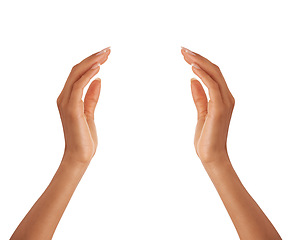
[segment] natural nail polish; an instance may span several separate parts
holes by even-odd
[[[98,63],[94,64],[91,68],[91,69],[95,69],[99,67],[100,65],[100,63]]]
[[[182,48],[186,51],[185,52],[190,54],[194,56],[196,56],[196,54],[188,49],[184,47],[180,47]]]
[[[193,63],[190,64],[190,65],[195,68],[197,69],[201,69],[200,68],[197,64]]]
[[[95,54],[96,56],[104,53],[108,51],[109,48],[110,50],[110,47],[108,47],[104,49]]]

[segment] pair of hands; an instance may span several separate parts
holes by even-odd
[[[111,51],[109,47],[88,57],[73,67],[61,93],[57,99],[57,103],[62,121],[65,138],[65,151],[61,164],[47,188],[22,221],[12,235],[11,240],[26,239],[51,239],[64,211],[85,171],[95,153],[98,144],[97,135],[94,119],[94,112],[99,97],[101,85],[100,79],[93,80],[90,85],[83,102],[82,99],[83,89],[93,77],[99,72],[101,64],[105,63]],[[230,121],[235,101],[227,86],[224,78],[219,68],[205,58],[183,47],[181,51],[186,62],[192,66],[192,70],[208,88],[210,100],[209,101],[201,84],[198,80],[192,78],[191,89],[193,98],[198,114],[198,119],[195,131],[194,143],[196,151],[224,204],[241,239],[282,239],[270,221],[244,187],[239,179],[230,162],[227,152],[226,140]]]
[[[90,56],[74,66],[70,73],[62,91],[57,99],[57,104],[62,122],[65,139],[65,154],[71,156],[79,162],[88,164],[94,155],[97,148],[98,142],[96,128],[94,121],[94,111],[99,98],[101,83],[99,78],[94,80],[90,85],[85,96],[84,101],[82,101],[83,89],[89,82],[99,71],[102,64],[106,62],[111,51],[109,47]],[[209,102],[200,81],[191,78],[191,89],[193,98],[198,114],[198,119],[195,131],[194,143],[197,154],[203,163],[214,161],[219,156],[227,154],[227,148],[226,143],[229,125],[235,102],[234,98],[229,90],[219,67],[200,55],[182,47],[181,51],[186,62],[192,66],[192,70],[202,81],[208,89],[210,99]]]

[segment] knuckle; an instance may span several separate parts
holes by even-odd
[[[213,80],[210,86],[212,89],[217,90],[219,89],[218,83],[214,81]]]
[[[219,69],[219,66],[217,64],[213,63],[214,68]]]
[[[75,72],[79,65],[80,64],[76,64],[72,67],[71,71],[74,72]]]
[[[221,72],[220,67],[218,65],[214,64],[213,63],[215,71],[220,72]]]
[[[73,85],[73,89],[82,89],[81,82],[82,81],[76,81]]]
[[[61,100],[59,96],[56,101],[57,105],[59,106],[61,102]]]
[[[232,106],[235,106],[235,99],[236,98],[232,97]]]
[[[206,109],[204,110],[203,110],[199,112],[198,113],[198,119],[205,118],[208,113],[208,110]]]
[[[230,98],[230,108],[233,108],[235,105],[235,99],[232,95]]]
[[[90,120],[94,120],[94,109],[93,111],[85,109],[84,108],[84,113],[87,120],[92,119]]]
[[[63,104],[63,100],[61,96],[59,96],[56,101],[58,108],[62,108]]]
[[[195,99],[195,102],[197,105],[204,104],[205,101],[204,98],[198,97]]]

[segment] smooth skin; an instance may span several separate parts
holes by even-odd
[[[237,175],[229,159],[227,148],[227,138],[230,121],[235,104],[235,100],[228,88],[228,87],[219,67],[200,55],[182,47],[181,51],[186,62],[192,66],[192,71],[198,76],[208,89],[210,99],[209,102],[200,81],[191,78],[191,89],[193,98],[197,111],[197,123],[195,131],[194,142],[196,152],[215,187],[236,229],[241,240],[280,240],[281,238],[274,227],[258,205],[246,190]]]
[[[57,100],[57,104],[62,122],[65,140],[65,148],[62,160],[59,167],[49,185],[21,222],[9,240],[45,240],[52,239],[54,232],[75,190],[96,151],[98,142],[94,118],[94,111],[99,98],[101,83],[100,79],[95,80],[90,84],[83,103],[82,98],[84,88],[99,71],[102,64],[107,60],[110,53],[110,47],[92,55],[73,67],[64,87]],[[186,62],[192,65],[192,70],[208,88],[210,100],[208,101],[203,88],[198,80],[192,78],[191,85],[191,91],[198,115],[197,125],[195,131],[194,144],[196,152],[213,183],[227,210],[241,240],[277,240],[281,238],[272,224],[243,186],[232,166],[228,155],[226,143],[229,125],[235,101],[227,86],[224,78],[219,68],[205,58],[183,47],[181,51]]]
[[[59,167],[49,185],[21,222],[11,237],[10,240],[48,240],[52,238],[56,228],[76,188],[95,153],[98,144],[97,135],[94,119],[94,112],[100,94],[101,80],[99,79],[94,80],[90,85],[85,96],[84,101],[82,101],[83,89],[89,82],[100,70],[100,65],[107,61],[111,48],[107,48],[88,57],[72,68],[64,87],[57,100],[57,104],[62,122],[65,140],[65,148],[62,160]]]

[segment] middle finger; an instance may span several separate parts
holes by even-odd
[[[71,71],[65,84],[61,94],[63,98],[63,101],[68,102],[69,99],[72,91],[73,85],[89,70],[93,71],[93,75],[94,75],[99,72],[100,66],[96,63],[103,64],[108,58],[109,53],[110,55],[110,48],[106,48],[104,49],[94,54],[93,54],[74,66]]]
[[[225,103],[230,102],[231,102],[232,95],[221,72],[219,68],[214,64],[204,57],[187,49],[183,47],[182,48],[182,53],[185,57],[186,56],[188,64],[196,63],[213,79],[217,82],[220,87],[222,97]]]

